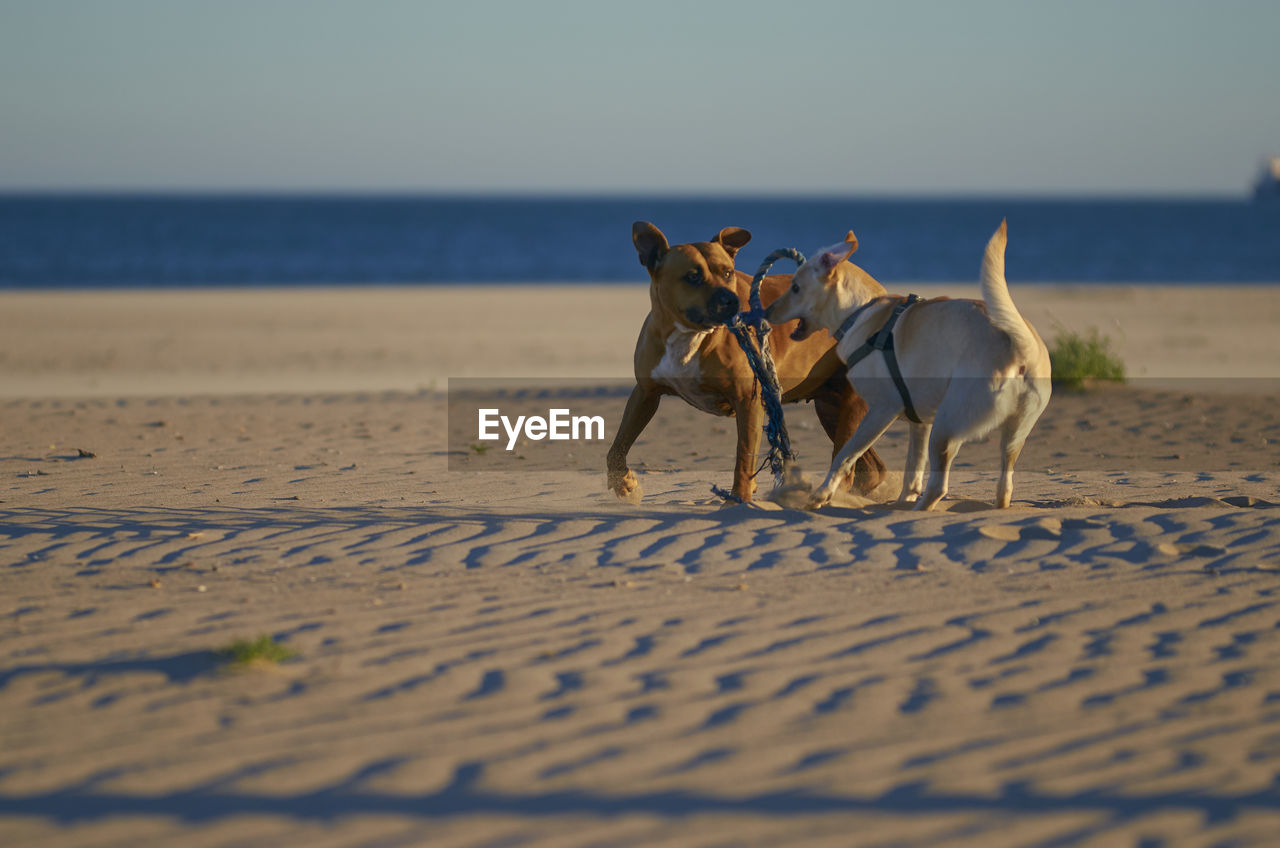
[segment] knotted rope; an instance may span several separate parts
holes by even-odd
[[[778,259],[789,258],[799,266],[805,262],[804,255],[794,248],[779,248],[768,255],[759,267],[751,282],[748,310],[737,315],[728,324],[728,328],[734,335],[745,354],[760,390],[766,417],[764,432],[770,446],[769,452],[761,465],[752,476],[757,476],[767,464],[773,473],[776,487],[783,482],[784,462],[795,459],[785,424],[779,381],[769,349],[770,326],[767,321],[760,298],[761,284],[769,269]],[[740,498],[712,484],[712,493],[725,499],[741,502]]]

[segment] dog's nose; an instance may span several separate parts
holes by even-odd
[[[726,322],[740,311],[740,301],[736,294],[730,290],[721,288],[716,290],[712,295],[708,304],[709,315],[718,323]]]

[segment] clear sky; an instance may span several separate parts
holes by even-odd
[[[0,189],[290,190],[996,194],[1029,192],[1187,194],[1244,192],[1264,155],[1280,152],[1280,3],[1273,0],[738,0],[446,0],[0,0]]]

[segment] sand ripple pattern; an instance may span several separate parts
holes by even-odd
[[[48,590],[38,602],[6,591],[2,638],[0,814],[18,837],[78,842],[139,817],[153,839],[180,832],[194,844],[266,844],[305,832],[319,844],[707,844],[736,833],[746,844],[845,843],[854,831],[888,844],[1154,844],[1187,832],[1206,843],[1267,845],[1280,816],[1280,513],[1258,503],[1213,503],[946,514],[923,520],[901,513],[812,515],[753,509],[556,513],[368,508],[311,509],[0,509],[5,583],[25,587],[37,571]],[[219,674],[208,647],[253,631],[271,632],[303,655],[274,672]]]
[[[597,475],[467,474],[448,470],[438,394],[183,398],[160,401],[8,402],[0,447],[0,845],[250,845],[256,846],[873,845],[878,846],[1273,845],[1280,830],[1280,508],[1267,404],[1227,425],[1217,466],[1187,467],[1211,402],[1133,393],[1051,406],[1043,442],[1021,465],[1016,510],[987,509],[994,485],[980,461],[958,470],[948,511],[924,516],[880,507],[799,511],[707,504],[709,482],[726,483],[732,445],[716,421],[667,407],[636,452],[648,496],[641,507],[616,504]],[[232,640],[266,633],[300,654],[280,666],[228,673],[213,652]],[[1104,469],[1058,455],[1083,445],[1093,452],[1147,449],[1170,459]],[[808,456],[821,456],[820,437],[797,416],[796,437]],[[1158,442],[1119,426],[1157,416]]]

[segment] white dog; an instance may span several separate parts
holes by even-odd
[[[829,330],[839,340],[835,351],[847,365],[849,380],[870,406],[868,414],[835,458],[823,485],[811,495],[809,508],[825,505],[849,470],[901,414],[912,420],[906,470],[899,501],[916,500],[915,509],[930,510],[947,494],[951,466],[961,444],[1000,429],[1003,462],[995,500],[1000,509],[1010,506],[1013,468],[1027,436],[1049,401],[1052,384],[1048,349],[1034,328],[1021,316],[1010,297],[1004,273],[1007,227],[1003,221],[987,246],[981,269],[982,300],[940,298],[929,300],[879,294],[865,284],[864,276],[848,259],[858,246],[852,231],[843,243],[822,250],[797,270],[789,290],[769,307],[766,317],[775,324],[798,318],[802,319],[793,337],[804,338],[819,327]],[[930,474],[927,490],[923,488],[924,444],[928,443]]]

